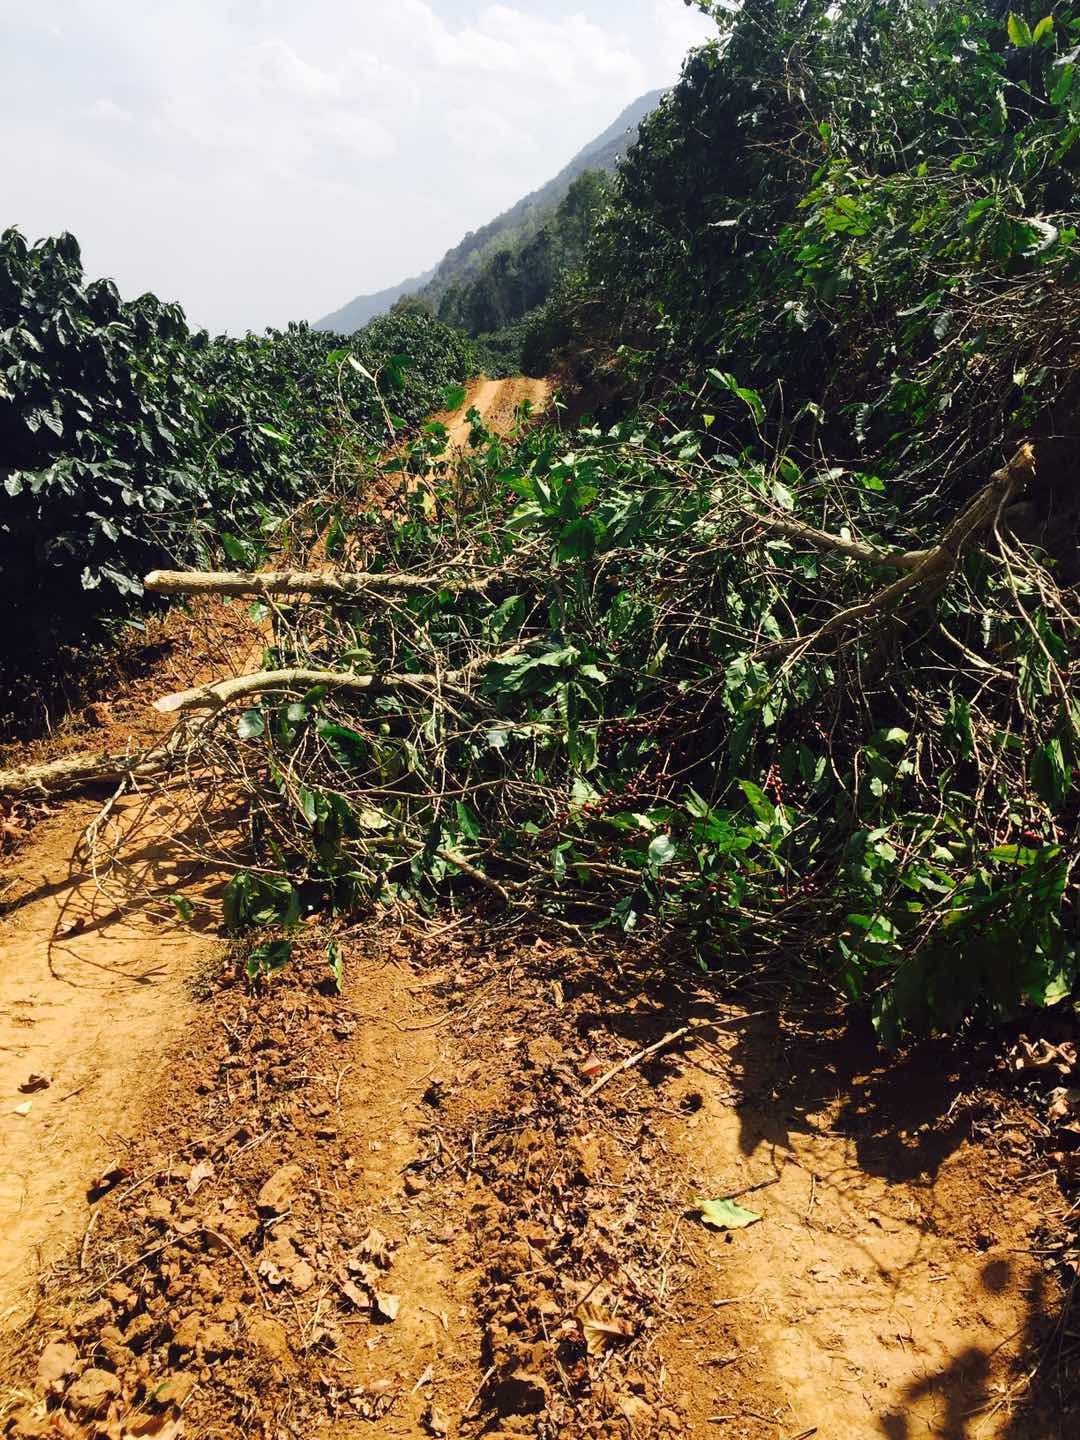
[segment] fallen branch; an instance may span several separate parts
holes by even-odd
[[[723,1020],[702,1020],[693,1022],[670,1033],[658,1042],[631,1055],[608,1071],[584,1092],[584,1098],[591,1098],[619,1075],[637,1066],[685,1036],[702,1029],[718,1029],[772,1013],[768,1010],[742,1014]]]
[[[840,553],[861,563],[887,568],[914,570],[926,559],[929,552],[925,550],[906,551],[884,550],[865,542],[839,536],[823,531],[789,518],[774,515],[756,516],[752,519],[779,534],[819,550]]]
[[[351,598],[369,591],[412,593],[445,591],[455,594],[485,594],[498,577],[494,574],[485,578],[426,577],[399,573],[363,573],[339,574],[297,571],[271,572],[185,572],[155,571],[145,576],[144,587],[155,594],[186,595],[211,594],[237,596],[321,595]]]
[[[801,653],[832,635],[880,612],[894,612],[899,602],[921,597],[941,583],[1008,502],[1012,495],[1034,472],[1035,457],[1032,445],[1025,443],[1007,465],[998,471],[952,524],[939,544],[924,552],[916,565],[905,575],[866,601],[838,612],[810,636],[799,635],[768,648],[771,655]]]
[[[83,754],[45,764],[0,771],[0,794],[25,797],[59,795],[97,786],[116,785],[128,779],[148,778],[160,774],[173,756],[173,750],[166,746],[154,750],[121,756]]]
[[[274,690],[310,690],[320,686],[328,690],[359,693],[407,688],[418,689],[428,694],[442,690],[465,699],[473,698],[450,683],[431,675],[388,674],[383,676],[297,668],[253,673],[215,682],[160,698],[154,702],[154,708],[163,713],[205,709],[219,709],[237,699]]]

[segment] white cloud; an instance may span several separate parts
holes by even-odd
[[[315,126],[315,131],[330,140],[337,142],[360,157],[374,160],[389,159],[396,154],[398,147],[394,135],[380,122],[351,110],[337,108],[320,116]]]
[[[134,118],[131,113],[108,98],[100,98],[86,109],[86,115],[92,119],[128,125],[133,124]]]
[[[5,168],[0,225],[15,222],[34,235],[69,227],[79,236],[90,273],[112,273],[125,291],[147,288],[182,302],[197,322],[236,329],[326,313],[360,291],[374,290],[432,265],[447,248],[547,180],[642,91],[673,82],[686,47],[710,34],[709,21],[677,0],[304,0],[156,0],[150,5],[124,0],[0,0],[0,125],[16,161]],[[47,87],[66,103],[39,113],[35,103]]]
[[[478,158],[493,159],[497,157],[534,155],[538,150],[538,142],[533,135],[515,125],[500,113],[479,104],[453,109],[445,115],[445,132],[451,143],[461,151]]]
[[[336,97],[340,88],[338,80],[332,75],[305,61],[282,39],[276,38],[252,47],[244,56],[234,75],[239,84],[246,89],[280,93],[302,99],[317,100]]]

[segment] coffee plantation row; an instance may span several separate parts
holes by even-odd
[[[58,648],[91,636],[100,622],[126,613],[147,569],[165,562],[204,563],[208,547],[274,524],[282,513],[367,449],[385,447],[394,430],[413,426],[440,404],[447,387],[467,377],[473,363],[468,341],[428,316],[414,314],[382,318],[351,339],[314,331],[302,324],[239,339],[192,331],[180,307],[148,294],[126,303],[109,280],[87,281],[75,237],[67,234],[32,244],[11,228],[0,236],[0,576],[10,599],[17,599],[21,622],[0,634],[0,671],[13,676],[39,668]]]

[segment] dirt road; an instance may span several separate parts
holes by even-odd
[[[1049,1440],[1070,1432],[1049,1367],[1037,1370],[1062,1294],[1038,1254],[1037,1226],[1053,1228],[1064,1204],[1034,1146],[1036,1123],[1010,1093],[987,1085],[991,1054],[947,1045],[889,1061],[836,1013],[783,1004],[764,982],[732,1003],[671,953],[504,935],[483,907],[395,930],[375,925],[344,935],[345,994],[332,993],[322,934],[312,930],[294,966],[256,994],[227,974],[196,999],[192,981],[208,969],[217,942],[135,912],[111,913],[73,855],[91,806],[70,803],[41,826],[9,875],[0,927],[0,1134],[0,1320],[7,1317],[0,1429],[16,1436],[264,1438],[459,1435],[562,1437],[713,1436],[723,1439]],[[490,425],[507,426],[521,398],[544,402],[538,382],[481,382],[468,397]],[[159,846],[170,816],[149,817],[144,856],[159,889],[180,881]],[[755,1217],[746,1228],[719,1230],[702,1222],[702,1201],[732,1199]],[[454,444],[468,443],[462,416],[450,426]],[[49,1087],[23,1094],[33,1072]]]
[[[511,379],[493,380],[482,378],[471,384],[465,404],[456,416],[441,417],[448,425],[450,446],[455,449],[467,448],[471,426],[467,416],[469,410],[475,408],[486,426],[497,433],[507,434],[514,425],[516,409],[526,401],[532,405],[534,413],[541,414],[551,397],[551,386],[546,380],[517,377]]]

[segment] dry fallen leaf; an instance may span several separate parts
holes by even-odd
[[[594,1318],[582,1318],[580,1322],[589,1355],[598,1356],[603,1355],[612,1344],[623,1341],[633,1336],[635,1328],[630,1321],[608,1317],[599,1316]]]
[[[400,1307],[400,1296],[380,1291],[374,1291],[374,1312],[389,1322],[396,1320]]]
[[[392,1252],[390,1242],[379,1230],[372,1228],[362,1240],[359,1247],[360,1253],[384,1269],[389,1269],[392,1259]]]
[[[746,1228],[760,1221],[762,1217],[755,1212],[749,1211],[729,1198],[698,1201],[694,1208],[705,1225],[722,1230],[734,1230]]]
[[[1070,1120],[1080,1112],[1080,1089],[1062,1087],[1052,1091],[1049,1097],[1048,1114],[1052,1120]]]
[[[449,1422],[446,1416],[432,1403],[424,1413],[423,1422],[428,1431],[434,1436],[443,1437],[449,1435]]]
[[[213,1178],[215,1174],[213,1163],[209,1160],[203,1160],[194,1166],[187,1182],[187,1188],[189,1196],[194,1196],[202,1185],[208,1180]]]
[[[1022,1036],[1013,1048],[1006,1063],[1008,1068],[1015,1073],[1022,1073],[1026,1071],[1053,1069],[1063,1076],[1069,1075],[1077,1066],[1077,1050],[1075,1044],[1068,1042],[1055,1046],[1043,1038],[1032,1043]]]
[[[22,1083],[19,1087],[20,1092],[24,1094],[32,1094],[47,1089],[51,1085],[51,1081],[48,1077],[36,1074],[31,1074],[26,1081]]]

